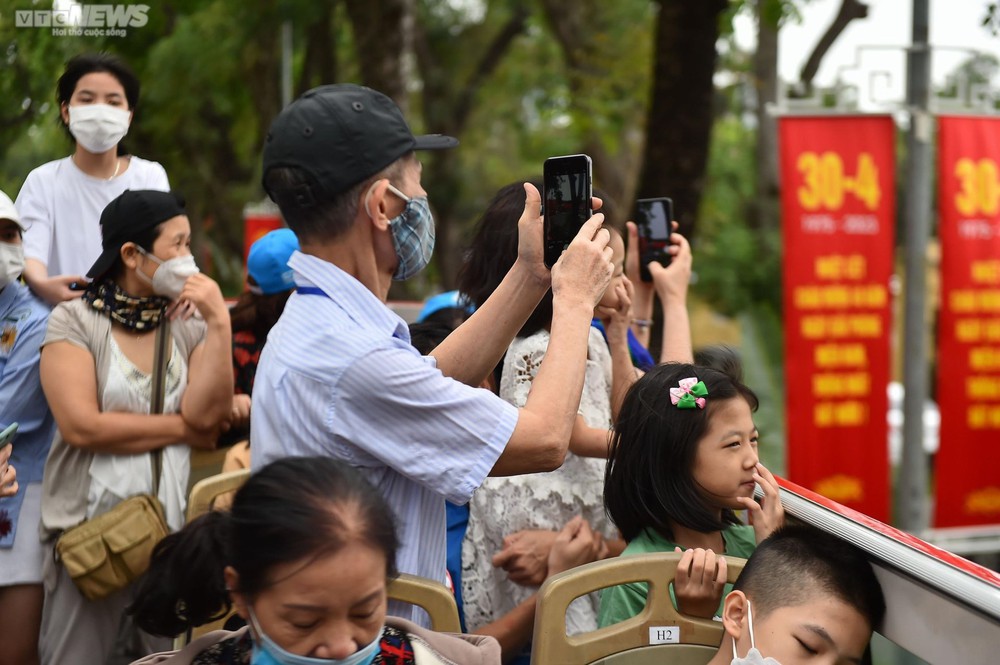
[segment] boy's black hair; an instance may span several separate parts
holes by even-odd
[[[788,524],[775,531],[759,545],[746,564],[734,586],[734,590],[741,590],[751,602],[754,616],[763,618],[780,607],[793,607],[809,602],[818,594],[832,595],[858,611],[865,619],[873,631],[881,626],[885,613],[885,603],[881,588],[871,566],[862,551],[845,541],[812,526]]]
[[[721,530],[739,522],[732,510],[724,509],[720,520],[695,482],[692,473],[699,440],[705,435],[711,415],[724,400],[743,398],[754,412],[758,405],[757,397],[748,387],[721,372],[688,364],[666,363],[654,367],[631,387],[625,397],[614,427],[606,472],[604,498],[606,511],[628,542],[648,530],[672,541],[674,537],[670,521],[704,533]],[[671,404],[669,391],[687,377],[695,377],[706,384],[708,395],[705,409],[680,409]]]

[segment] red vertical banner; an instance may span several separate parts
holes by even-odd
[[[887,421],[891,310],[888,286],[892,272],[895,215],[894,154],[894,123],[889,116],[841,116],[833,117],[785,117],[778,122],[782,193],[783,281],[788,479],[878,520],[889,520]]]
[[[936,462],[936,496],[935,527],[1000,524],[1000,118],[968,117],[940,117],[939,122],[939,191],[942,291],[936,385],[941,416],[940,447]]]
[[[250,248],[256,241],[269,232],[285,227],[277,206],[269,202],[258,204],[249,204],[244,207],[244,245],[243,258],[245,266]]]

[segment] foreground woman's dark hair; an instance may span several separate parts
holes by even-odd
[[[355,534],[387,556],[387,578],[396,576],[395,557],[398,542],[391,513],[380,493],[356,470],[343,463],[329,458],[302,457],[279,460],[256,472],[237,493],[230,512],[211,511],[160,542],[154,550],[149,570],[138,584],[134,603],[129,610],[140,628],[154,635],[173,636],[226,615],[232,607],[222,571],[231,565],[239,575],[241,592],[252,598],[273,582],[269,574],[276,566],[335,553]]]

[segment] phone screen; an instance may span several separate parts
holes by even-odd
[[[543,184],[545,244],[545,264],[551,268],[564,250],[578,233],[580,228],[592,215],[591,159],[586,155],[573,155],[546,159],[544,166],[544,180]]]
[[[670,245],[671,225],[673,218],[673,211],[672,200],[668,198],[639,199],[636,203],[636,221],[639,238],[640,266],[640,276],[642,280],[648,282],[653,281],[647,265],[652,261],[656,261],[664,266],[669,265],[672,258],[668,250]]]

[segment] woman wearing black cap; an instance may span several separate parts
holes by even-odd
[[[190,225],[180,198],[169,192],[142,190],[124,192],[107,206],[101,216],[103,252],[88,274],[93,280],[81,299],[61,303],[52,312],[41,355],[42,385],[58,426],[43,479],[42,532],[44,541],[53,543],[62,532],[109,510],[129,496],[153,492],[153,451],[162,451],[158,494],[168,525],[175,530],[183,524],[191,447],[212,448],[219,430],[226,425],[232,406],[231,339],[229,314],[218,285],[197,270],[190,253]],[[111,653],[131,588],[120,589],[102,600],[88,601],[75,586],[62,564],[47,556],[43,570],[45,594],[40,645],[41,663],[103,663]],[[168,324],[172,345],[164,377],[163,415],[150,414],[155,329]],[[187,300],[201,316],[167,322],[173,305]],[[147,649],[163,647],[147,636],[139,636]]]

